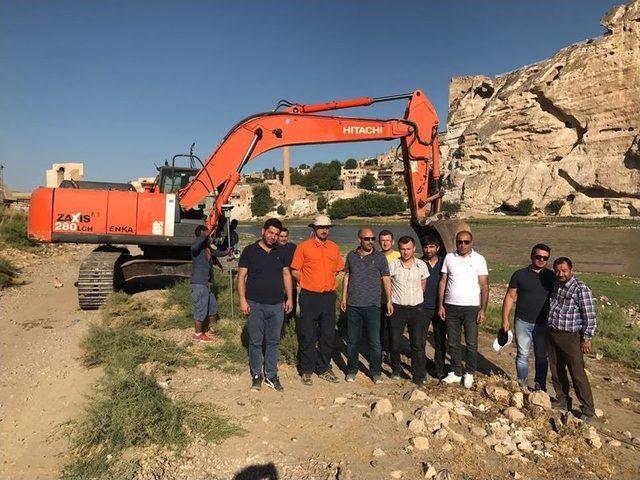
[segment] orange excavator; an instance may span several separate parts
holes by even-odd
[[[28,238],[42,242],[92,243],[100,245],[81,264],[78,283],[79,302],[82,309],[97,309],[115,288],[132,279],[167,276],[188,276],[190,269],[189,249],[195,226],[204,223],[219,237],[226,222],[225,207],[245,165],[263,153],[283,146],[400,139],[413,228],[419,237],[435,229],[449,249],[457,226],[448,220],[430,221],[440,210],[440,197],[433,194],[440,189],[438,137],[438,117],[431,103],[421,90],[412,93],[376,98],[366,97],[311,105],[297,104],[281,100],[272,112],[256,114],[237,123],[203,164],[193,153],[175,156],[171,164],[160,167],[155,183],[138,192],[128,184],[89,182],[65,182],[57,188],[37,188],[32,194],[28,222]],[[321,113],[396,100],[408,100],[404,118],[384,120],[335,116]],[[189,157],[192,168],[175,167],[177,157]],[[138,245],[142,255],[132,256],[125,245]],[[206,198],[216,199],[205,214]],[[195,161],[202,165],[196,169]]]

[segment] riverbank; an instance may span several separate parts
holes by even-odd
[[[527,217],[512,215],[475,215],[467,217],[460,215],[455,218],[465,219],[471,226],[477,225],[498,226],[524,226],[557,227],[568,228],[578,226],[584,228],[609,228],[640,229],[640,218],[596,217],[592,218],[584,217],[559,217],[553,216]],[[333,221],[338,225],[361,225],[410,224],[410,218],[407,214],[387,217],[350,217]],[[304,217],[283,218],[283,222],[288,225],[307,225],[314,220],[314,216]],[[258,220],[243,221],[241,225],[262,225],[264,219]]]

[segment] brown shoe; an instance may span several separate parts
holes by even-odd
[[[331,369],[328,370],[320,374],[318,374],[318,377],[328,382],[333,383],[338,383],[340,382],[338,378]]]

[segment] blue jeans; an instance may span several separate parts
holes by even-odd
[[[546,348],[546,324],[535,324],[515,318],[515,336],[517,349],[516,362],[517,377],[521,383],[526,384],[528,375],[531,346],[533,344],[535,363],[535,380],[536,388],[546,390],[546,380],[548,368],[548,364]]]
[[[348,305],[346,313],[347,315],[347,323],[348,343],[347,347],[348,361],[348,369],[349,373],[357,373],[359,364],[359,346],[362,335],[363,327],[366,332],[369,354],[369,363],[370,373],[372,377],[381,375],[382,350],[380,338],[380,306],[375,306],[361,307]]]
[[[249,337],[249,360],[250,372],[252,376],[264,374],[268,379],[277,376],[277,365],[279,353],[280,338],[284,317],[284,310],[282,304],[276,304],[272,305],[259,303],[249,300],[250,312],[247,321],[247,329]],[[264,345],[264,357],[263,354],[263,343]]]

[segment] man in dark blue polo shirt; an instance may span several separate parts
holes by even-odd
[[[523,385],[527,384],[530,351],[533,344],[535,363],[535,389],[546,390],[546,379],[548,368],[548,364],[546,347],[547,339],[546,325],[549,308],[549,299],[554,283],[555,277],[553,272],[546,267],[550,254],[550,247],[544,244],[536,244],[531,251],[531,261],[530,265],[513,273],[503,301],[502,312],[502,328],[507,332],[510,327],[509,319],[514,300],[516,304],[514,325],[517,351],[516,360],[517,378]]]
[[[296,244],[289,241],[290,235],[289,229],[283,226],[278,237],[278,241],[277,241],[279,248],[283,249],[286,266],[290,267],[296,248]],[[292,302],[292,310],[285,317],[285,322],[289,321],[293,318],[295,318],[297,307],[297,283],[292,275],[292,291],[293,295]]]
[[[421,239],[422,248],[424,255],[422,259],[426,264],[429,271],[429,276],[424,294],[424,306],[427,319],[426,323],[425,330],[428,331],[430,323],[433,327],[433,337],[435,373],[435,378],[439,379],[443,379],[445,375],[446,339],[446,322],[437,315],[438,299],[438,287],[443,260],[439,255],[441,247],[441,242],[437,235],[427,235]]]
[[[382,349],[380,339],[380,317],[381,279],[385,289],[387,301],[385,312],[388,316],[394,312],[391,300],[391,286],[389,274],[389,266],[385,256],[374,249],[375,236],[370,228],[364,228],[357,231],[360,244],[357,249],[348,253],[345,264],[345,275],[343,281],[343,289],[341,303],[341,310],[347,314],[348,348],[348,370],[346,381],[351,382],[355,380],[359,364],[359,346],[363,328],[366,332],[369,346],[369,365],[371,377],[374,383],[382,383],[381,374]]]
[[[290,313],[292,306],[292,287],[290,270],[286,264],[283,250],[277,247],[277,239],[282,227],[280,220],[271,217],[264,223],[261,240],[246,247],[240,256],[237,286],[241,311],[248,316],[247,327],[249,338],[249,363],[252,380],[252,390],[260,390],[264,378],[265,384],[277,391],[284,390],[277,375],[277,365],[282,327],[285,313]]]

